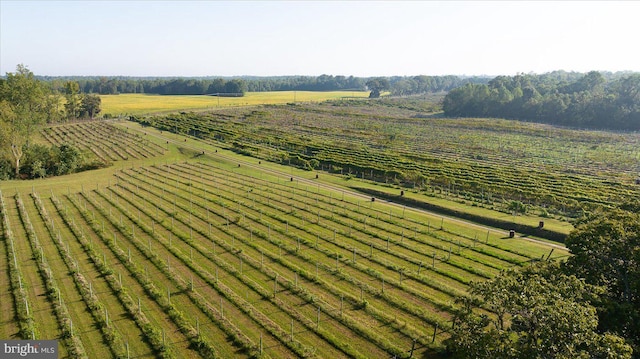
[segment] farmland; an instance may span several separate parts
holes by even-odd
[[[427,199],[448,199],[478,208],[507,213],[527,212],[538,215],[541,220],[552,218],[564,220],[580,217],[583,213],[610,206],[640,194],[635,178],[640,172],[640,136],[636,133],[619,133],[572,130],[543,125],[491,119],[460,119],[442,118],[411,106],[397,106],[360,101],[335,101],[317,104],[236,108],[207,113],[148,117],[138,120],[141,124],[177,133],[188,134],[246,155],[310,170],[317,169],[385,185],[391,188],[409,187]]]
[[[168,112],[170,111],[203,110],[225,107],[232,107],[252,105],[292,103],[297,102],[315,102],[348,97],[367,97],[370,93],[361,91],[337,91],[323,92],[301,91],[280,91],[276,92],[250,92],[241,97],[223,97],[200,95],[196,96],[184,95],[156,95],[136,94],[102,95],[103,113],[113,116]]]
[[[43,140],[53,143],[74,143],[89,155],[114,164],[109,168],[46,180],[2,182],[2,240],[0,261],[2,281],[11,285],[2,294],[2,338],[59,338],[63,357],[222,357],[430,357],[439,351],[450,327],[454,296],[465,295],[468,283],[494,277],[500,270],[543,258],[563,258],[567,253],[562,247],[518,237],[510,239],[504,231],[478,226],[360,195],[342,184],[346,175],[312,172],[241,155],[223,142],[146,129],[131,123],[87,122],[50,127],[42,131]]]

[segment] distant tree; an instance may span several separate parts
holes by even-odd
[[[597,332],[598,319],[595,308],[590,303],[602,289],[588,285],[576,277],[564,275],[556,264],[538,263],[519,270],[511,269],[501,273],[493,279],[485,282],[472,284],[470,291],[471,297],[460,298],[461,309],[454,316],[454,325],[446,346],[454,358],[499,359],[510,358],[631,358],[632,349],[622,338],[611,334],[601,334]],[[479,312],[480,307],[494,313],[490,315]]]
[[[218,93],[225,92],[224,88],[225,86],[225,82],[222,78],[217,78],[211,82],[207,90],[208,95],[209,94],[213,94]]]
[[[101,99],[99,95],[93,94],[87,94],[82,97],[81,106],[83,114],[90,118],[94,118],[94,116],[101,112]]]
[[[19,177],[20,164],[25,146],[28,146],[30,139],[37,129],[47,118],[47,110],[46,105],[49,94],[48,88],[35,78],[32,72],[23,65],[18,65],[15,73],[7,73],[5,80],[0,81],[0,148],[12,156],[14,164],[15,175]]]
[[[239,94],[244,94],[246,88],[246,84],[241,80],[235,79],[225,83],[224,88],[224,92],[228,93]]]
[[[53,89],[45,99],[44,106],[44,110],[46,113],[46,123],[57,123],[65,121],[65,114],[64,107],[62,101],[62,95],[58,92]]]
[[[390,89],[390,84],[388,78],[379,77],[377,78],[373,78],[367,81],[366,85],[371,92],[369,96],[371,98],[379,98],[382,92],[386,90]]]
[[[55,160],[52,156],[51,148],[40,144],[34,144],[26,148],[23,161],[22,161],[20,170],[23,175],[29,178],[43,178],[50,174],[50,168],[55,164]]]
[[[72,81],[68,81],[64,84],[65,102],[65,107],[68,119],[76,119],[81,116],[82,106],[82,99],[80,93],[80,88],[78,82]]]

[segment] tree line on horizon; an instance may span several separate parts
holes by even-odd
[[[468,83],[488,83],[490,77],[466,77],[449,75],[445,76],[423,76],[361,77],[345,76],[321,75],[319,76],[278,76],[268,77],[246,76],[229,78],[195,77],[150,77],[64,76],[60,77],[42,76],[36,77],[46,82],[55,90],[63,90],[66,82],[70,81],[77,82],[82,93],[106,95],[132,93],[170,95],[206,95],[243,94],[247,92],[288,91],[373,91],[378,95],[383,91],[388,91],[395,96],[404,96],[427,93],[445,92]]]
[[[625,130],[640,131],[640,73],[625,73],[609,74],[592,71],[584,74],[556,72],[540,75],[522,74],[514,76],[498,76],[485,84],[469,83],[450,91],[443,100],[443,108],[446,116],[457,117],[493,117],[581,128]]]

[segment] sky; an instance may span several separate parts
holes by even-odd
[[[24,64],[36,75],[61,76],[227,76],[336,75],[366,77],[376,76],[453,75],[514,75],[520,73],[544,73],[557,70],[584,72],[593,71],[640,71],[640,1],[353,1],[51,1],[0,0],[0,74],[15,72],[17,64]]]

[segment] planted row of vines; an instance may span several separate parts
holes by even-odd
[[[42,132],[43,137],[53,145],[70,144],[91,153],[101,161],[105,163],[122,160],[151,158],[161,155],[165,152],[164,148],[138,134],[130,133],[123,129],[108,123],[96,121],[90,121],[60,126],[55,126],[44,128]]]
[[[490,278],[503,269],[552,255],[546,246],[505,239],[492,232],[485,232],[376,202],[358,200],[343,193],[302,185],[295,181],[256,174],[252,176],[201,161],[124,169],[115,173],[108,185],[73,193],[32,193],[28,196],[2,194],[2,277],[11,285],[10,295],[2,293],[2,315],[13,314],[14,326],[2,326],[4,338],[60,338],[65,357],[165,357],[170,358],[289,357],[350,358],[420,357],[438,348],[450,328],[454,296],[465,295],[468,282]]]
[[[450,196],[482,206],[507,211],[510,201],[520,201],[529,204],[545,215],[579,216],[582,212],[608,206],[640,193],[634,181],[640,170],[639,136],[635,134],[619,134],[554,128],[550,126],[484,119],[462,119],[414,118],[421,114],[400,109],[378,108],[374,105],[341,107],[338,102],[289,106],[266,106],[259,109],[230,109],[209,114],[181,114],[139,119],[140,123],[164,130],[196,136],[246,155],[308,169],[315,168],[380,182],[418,187],[435,196]]]

